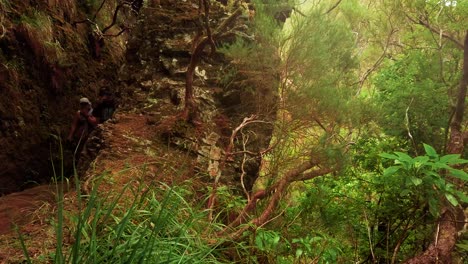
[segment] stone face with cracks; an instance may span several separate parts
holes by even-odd
[[[128,44],[130,60],[123,66],[120,77],[123,84],[122,94],[126,97],[135,97],[143,99],[135,104],[135,100],[128,100],[127,106],[132,105],[137,111],[143,107],[146,113],[158,112],[157,116],[163,120],[178,112],[184,104],[185,74],[192,54],[193,42],[201,28],[198,9],[193,6],[199,1],[171,2],[160,1],[160,7],[154,8],[142,9],[139,24],[134,30]],[[198,156],[198,171],[215,177],[225,170],[220,182],[240,187],[240,177],[243,155],[234,155],[220,168],[233,129],[242,122],[243,118],[256,114],[261,120],[272,121],[276,115],[276,92],[277,86],[276,73],[265,72],[261,89],[262,94],[256,94],[245,87],[234,84],[226,87],[220,82],[224,74],[223,70],[232,63],[221,52],[210,56],[208,47],[203,54],[203,58],[194,71],[194,93],[204,128],[208,131],[204,136],[194,135],[190,130],[184,129],[173,132],[169,139],[175,146],[192,152]],[[252,153],[258,153],[268,147],[272,132],[272,126],[259,123],[247,126],[244,131],[251,131],[249,141],[245,147]],[[244,162],[245,180],[249,190],[257,177],[261,161],[261,157],[249,157],[248,162]],[[228,9],[217,2],[212,2],[210,18],[213,31],[220,25],[215,21],[224,21],[229,15]],[[242,137],[239,133],[233,152],[243,150]],[[240,19],[234,23],[236,27],[248,30],[248,21]],[[148,107],[148,98],[162,98]],[[160,124],[160,121],[150,118],[151,124]],[[170,105],[166,103],[172,99],[174,103]],[[238,78],[250,79],[249,75]],[[246,86],[261,84],[251,83]]]

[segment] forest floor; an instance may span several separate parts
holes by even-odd
[[[169,146],[157,137],[157,126],[147,124],[152,116],[139,113],[123,112],[117,114],[114,122],[109,122],[102,125],[102,141],[105,146],[101,150],[86,172],[82,177],[82,193],[89,193],[92,186],[98,186],[100,193],[105,194],[109,192],[117,194],[128,184],[138,187],[142,184],[149,186],[164,184],[171,186],[176,185],[190,179],[192,183],[202,188],[202,182],[192,178],[194,158],[192,154]],[[53,253],[56,246],[55,226],[57,211],[56,200],[57,186],[54,184],[38,186],[18,193],[0,197],[0,263],[21,263],[26,259],[20,245],[19,233],[15,231],[15,225],[19,228],[21,235],[25,242],[30,257],[36,260],[46,252]],[[67,213],[72,215],[78,213],[77,205],[78,195],[74,187],[64,195],[64,208]],[[65,232],[65,244],[72,242],[72,235]],[[104,177],[97,185],[96,181]],[[72,224],[66,219],[65,223]]]

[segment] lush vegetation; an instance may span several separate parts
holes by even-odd
[[[466,219],[461,216],[468,201],[466,194],[468,175],[464,170],[467,161],[463,151],[456,151],[456,136],[463,135],[467,72],[467,55],[468,1],[410,0],[384,0],[302,1],[261,0],[252,2],[256,12],[248,28],[253,37],[244,34],[218,51],[234,62],[222,84],[229,87],[235,75],[242,71],[275,74],[277,82],[265,82],[249,74],[246,88],[254,95],[260,93],[261,85],[278,85],[278,106],[270,148],[262,154],[264,165],[251,190],[233,190],[231,186],[217,187],[217,206],[207,207],[210,190],[193,190],[189,183],[142,190],[129,183],[120,193],[104,197],[98,192],[99,184],[85,198],[76,215],[64,216],[63,208],[58,210],[57,235],[58,248],[53,256],[43,256],[58,263],[367,263],[399,263],[415,257],[411,263],[426,263],[417,258],[435,253],[442,259],[462,262],[468,259],[466,235],[458,232]],[[63,221],[69,221],[73,240],[70,246],[63,246]],[[278,20],[277,13],[289,10],[289,19],[285,22]],[[226,8],[237,8],[233,2]]]

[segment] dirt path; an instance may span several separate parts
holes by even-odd
[[[117,114],[114,122],[108,122],[100,128],[102,148],[81,179],[84,192],[89,192],[93,185],[95,180],[101,176],[105,177],[99,186],[100,192],[117,192],[127,184],[139,184],[143,183],[149,185],[162,182],[168,186],[191,178],[193,157],[185,151],[175,149],[168,146],[157,137],[156,126],[148,124],[152,116],[136,113],[127,112]],[[31,257],[55,249],[55,231],[53,223],[56,216],[56,185],[42,185],[20,192],[11,194],[0,198],[0,263],[18,263],[25,259],[21,248],[18,235],[14,230],[14,226],[18,225],[25,240]],[[65,196],[65,210],[72,214],[76,209],[76,191],[69,191]]]
[[[104,139],[108,148],[103,149],[103,155],[99,155],[99,164],[93,163],[94,169],[90,170],[87,174],[100,173],[104,171],[118,171],[124,169],[127,163],[136,166],[140,166],[146,163],[155,162],[150,156],[145,154],[145,147],[149,147],[150,141],[146,138],[150,138],[150,132],[146,124],[146,119],[143,115],[131,114],[120,115],[121,122],[114,124],[106,124],[104,128],[104,133],[106,136]],[[15,225],[24,226],[36,221],[37,216],[36,212],[43,207],[54,207],[56,203],[56,186],[52,184],[38,186],[19,192],[0,197],[0,235],[11,234]]]
[[[34,212],[46,204],[51,204],[55,202],[55,186],[44,185],[31,188],[21,192],[11,194],[6,196],[0,197],[0,235],[11,233],[15,224],[22,226],[35,220]]]
[[[175,150],[168,146],[158,138],[156,126],[150,125],[151,116],[143,114],[133,113],[123,113],[116,116],[116,122],[106,124],[102,133],[102,139],[104,143],[103,148],[83,177],[85,191],[89,193],[93,180],[106,173],[106,181],[101,184],[100,188],[114,188],[117,186],[121,186],[135,180],[143,180],[148,184],[154,181],[160,181],[171,184],[175,177],[171,172],[171,168],[178,167],[178,173],[183,174],[182,165],[191,160],[186,158],[187,154],[182,151]],[[177,181],[187,177],[188,175],[182,175]]]

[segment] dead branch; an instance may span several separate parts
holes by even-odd
[[[104,5],[107,0],[103,0],[100,5],[93,17],[93,21],[95,21],[98,14],[100,12]]]
[[[411,101],[406,109],[405,114],[405,125],[407,132],[408,137],[410,138],[416,153],[416,155],[419,155],[417,149],[416,143],[412,134],[411,133],[410,124],[409,111],[412,104],[414,100],[414,98],[412,98]]]
[[[233,148],[234,148],[234,141],[236,137],[238,132],[243,128],[249,124],[253,123],[254,121],[257,117],[256,115],[252,115],[249,117],[245,117],[240,125],[238,126],[232,131],[231,136],[229,142],[230,142],[227,148],[226,149],[226,156],[225,160],[229,159],[230,156]]]
[[[211,48],[211,55],[213,55],[214,54],[216,49],[214,41],[212,35],[211,26],[210,28],[209,21],[210,3],[210,1],[208,0],[203,0],[204,9],[205,13],[204,18],[205,26],[207,33],[207,39],[209,40],[209,44]]]
[[[248,154],[252,156],[254,156],[261,157],[274,149],[280,142],[280,140],[278,140],[272,144],[267,148],[258,152],[255,152],[247,150],[238,151],[229,153],[230,157],[237,155],[244,154]],[[266,122],[264,123],[268,123],[270,122]]]
[[[292,10],[293,10],[299,14],[304,17],[307,17],[304,13],[297,9],[298,8],[293,7]]]
[[[245,186],[244,179],[246,174],[245,169],[245,165],[247,158],[247,153],[244,153],[241,165],[241,177],[240,175],[241,184],[243,191],[247,199],[247,201],[250,201],[250,195]],[[244,133],[242,133],[242,143],[243,151],[246,151],[246,147],[248,140],[248,136],[246,139]]]
[[[132,4],[128,2],[123,2],[119,4],[114,11],[113,18],[111,24],[104,28],[102,31],[103,34],[108,30],[114,26],[116,24],[118,16],[119,10],[125,6],[129,6]]]
[[[5,26],[1,22],[0,20],[0,24],[1,30],[0,39],[4,37],[6,35],[6,31]]]
[[[392,29],[390,33],[388,34],[385,46],[382,53],[372,66],[371,68],[367,69],[363,76],[362,76],[358,82],[359,84],[358,94],[359,94],[365,82],[372,72],[373,72],[378,68],[385,58],[387,54],[388,49],[391,43],[391,38],[393,34],[398,30]]]
[[[129,27],[124,26],[118,33],[114,34],[103,34],[104,37],[117,37],[119,36],[130,29]]]
[[[332,7],[327,10],[325,14],[326,14],[326,15],[330,13],[339,6],[339,5],[342,1],[343,0],[338,0]]]
[[[96,23],[88,18],[83,20],[78,21],[74,21],[72,24],[73,27],[76,27],[77,24],[86,23],[87,23],[97,26],[97,23]]]
[[[406,14],[406,17],[413,23],[421,25],[435,33],[440,34],[442,37],[447,39],[451,41],[455,44],[457,48],[463,50],[464,48],[464,44],[462,43],[454,37],[444,32],[440,29],[438,29],[430,25],[428,21],[424,21],[421,19],[416,19],[411,17],[410,15]]]
[[[250,117],[245,117],[241,124],[234,129],[231,134],[230,141],[229,145],[227,146],[225,151],[225,155],[219,166],[219,170],[222,171],[224,168],[226,163],[230,158],[232,156],[231,152],[234,147],[234,141],[239,131],[240,131],[246,126],[253,123],[269,123],[261,120],[256,120],[257,116],[252,114]],[[210,211],[209,216],[210,222],[212,219],[212,210],[215,204],[216,198],[216,193],[219,180],[220,176],[217,176],[213,184],[212,192],[208,200],[207,207]],[[245,159],[245,154],[247,151],[245,147],[246,142],[244,141],[244,159],[243,163],[244,165]],[[243,186],[246,193],[248,199],[249,199],[249,195],[244,186],[242,182],[242,186]],[[243,180],[241,175],[241,182]],[[243,168],[243,164],[242,167]]]
[[[234,221],[218,235],[222,235],[244,223],[248,217],[248,213],[255,208],[258,201],[267,197],[270,197],[268,203],[260,216],[249,221],[250,225],[246,225],[239,229],[227,235],[232,239],[236,240],[240,238],[244,232],[252,227],[259,227],[270,221],[272,215],[285,192],[291,183],[298,181],[309,180],[329,173],[335,170],[331,168],[319,168],[306,173],[304,173],[317,165],[312,159],[307,161],[295,168],[287,172],[278,182],[267,189],[256,192],[249,203],[244,208],[244,209]]]
[[[186,120],[192,122],[196,122],[197,116],[197,107],[194,99],[193,90],[193,79],[194,71],[201,59],[203,51],[206,45],[210,44],[216,39],[222,38],[223,34],[230,25],[234,23],[237,18],[242,14],[242,8],[239,8],[229,17],[212,33],[211,32],[211,37],[207,36],[200,41],[195,47],[191,57],[190,62],[187,69],[186,76],[185,99],[185,107],[183,115]]]
[[[313,120],[327,133],[331,132],[328,130],[330,129],[325,128],[325,127],[317,117],[313,117]]]

